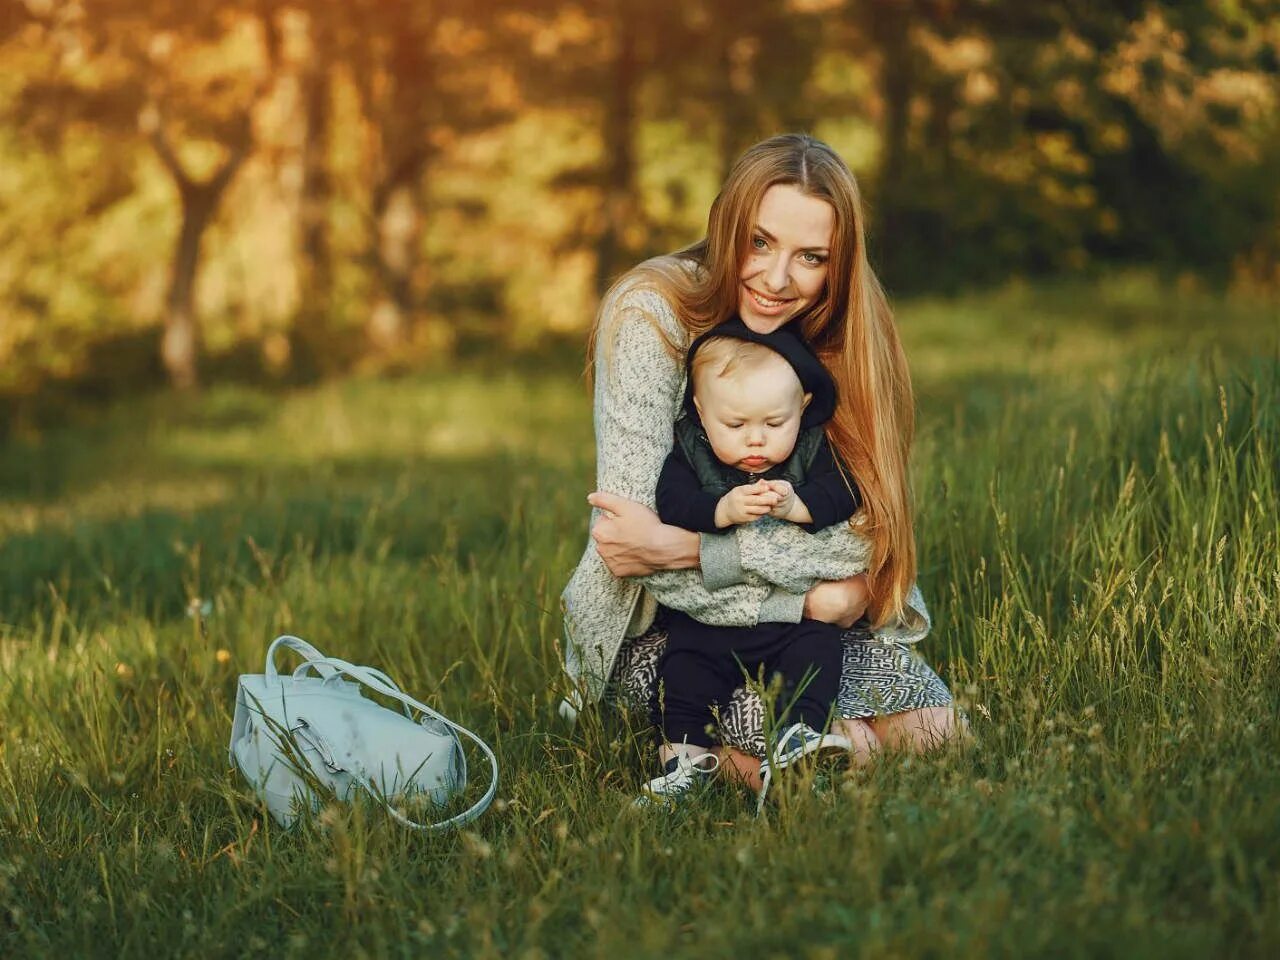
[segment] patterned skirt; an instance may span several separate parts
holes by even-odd
[[[924,708],[951,706],[954,698],[944,682],[911,646],[877,641],[870,634],[856,627],[844,633],[843,670],[835,713],[842,718],[871,718]],[[615,663],[606,698],[624,709],[644,712],[645,717],[652,716],[657,694],[659,664],[666,645],[666,632],[660,618],[648,632],[625,642]],[[727,709],[720,712],[720,738],[723,743],[757,757],[764,757],[764,708],[758,693],[744,685],[736,690]]]

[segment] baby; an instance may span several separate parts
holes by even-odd
[[[800,525],[811,532],[848,520],[859,506],[858,493],[838,464],[822,428],[836,410],[835,382],[803,341],[786,329],[758,335],[735,317],[696,339],[688,351],[685,415],[676,422],[674,447],[663,466],[655,501],[662,522],[698,532],[714,533],[767,516]],[[744,677],[782,675],[781,713],[761,771],[763,777],[821,749],[852,747],[845,738],[823,733],[840,685],[843,646],[840,627],[808,619],[797,623],[760,623],[753,627],[723,627],[704,624],[679,611],[667,609],[668,643],[659,668],[663,774],[646,785],[638,803],[677,803],[718,768],[711,728],[717,706],[725,706]]]

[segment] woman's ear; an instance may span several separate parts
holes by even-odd
[[[703,411],[701,403],[699,398],[695,395],[693,398],[693,403],[696,410],[700,418],[702,417]]]
[[[803,395],[802,404],[802,412],[809,405],[814,395],[810,392]]]

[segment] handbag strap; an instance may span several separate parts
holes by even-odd
[[[338,672],[334,671],[325,676],[323,670],[330,669],[323,659],[319,661],[313,660],[306,660],[294,670],[292,676],[296,679],[300,679],[313,670],[322,677],[323,682],[327,682],[341,676]],[[399,693],[403,692],[399,686],[384,672],[374,667],[365,666],[361,668],[368,671]],[[402,708],[405,714],[409,719],[413,719],[413,709],[407,704],[402,703]]]
[[[320,672],[321,666],[332,670],[334,675],[344,675],[391,699],[436,719],[473,741],[484,753],[491,768],[491,783],[483,796],[466,810],[445,820],[423,824],[410,819],[390,805],[371,784],[358,775],[348,771],[371,795],[381,802],[391,816],[406,827],[419,830],[435,831],[462,825],[475,819],[489,807],[496,795],[499,781],[499,773],[495,754],[488,744],[476,734],[403,692],[380,671],[352,664],[337,658],[322,657],[308,662]]]

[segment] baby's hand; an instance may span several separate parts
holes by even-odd
[[[742,485],[732,489],[722,497],[716,507],[715,516],[716,526],[720,528],[752,522],[770,513],[776,504],[777,495],[770,487],[770,481],[761,480],[751,484]]]
[[[781,519],[787,519],[795,505],[796,498],[793,486],[789,481],[779,479],[775,480],[765,481],[778,498],[777,502],[770,512],[771,516]]]

